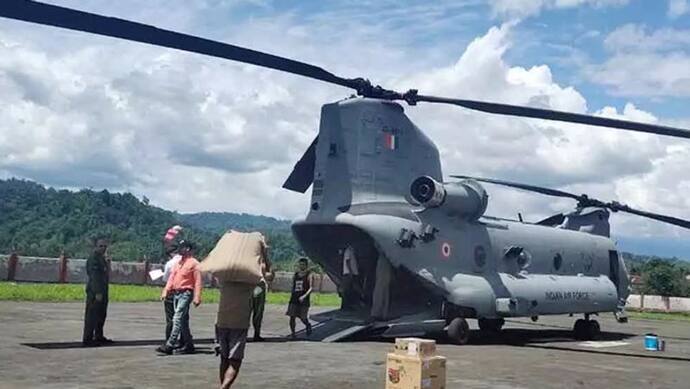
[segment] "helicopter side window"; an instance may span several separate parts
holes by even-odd
[[[530,265],[532,257],[530,253],[525,250],[522,250],[518,256],[517,259],[517,263],[520,269],[526,269]]]
[[[521,247],[517,246],[510,246],[505,252],[504,257],[506,261],[510,262],[514,262],[517,266],[519,270],[524,270],[528,268],[530,264],[532,259],[532,255],[528,251]]]
[[[476,245],[474,253],[474,257],[475,263],[478,268],[483,268],[486,263],[486,252],[485,248],[481,245]]]
[[[512,271],[520,271],[524,270],[528,268],[530,264],[532,259],[532,255],[522,247],[516,246],[512,246],[505,250],[504,258],[507,263],[514,263],[518,267]],[[513,265],[509,265],[510,267],[515,266]]]
[[[562,268],[563,259],[560,253],[557,253],[554,257],[553,262],[553,266],[556,271],[560,270],[561,266]]]

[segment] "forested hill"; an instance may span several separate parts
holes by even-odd
[[[290,221],[277,219],[271,217],[246,214],[225,213],[213,212],[200,212],[202,213],[184,214],[179,215],[180,220],[184,223],[194,227],[217,233],[226,231],[229,225],[238,230],[247,231],[255,230],[268,231],[289,231],[290,227]]]
[[[104,191],[81,190],[77,192],[48,188],[30,181],[12,179],[0,181],[0,254],[10,253],[15,248],[21,255],[55,257],[63,250],[72,257],[85,257],[90,251],[90,239],[97,236],[108,236],[112,242],[110,251],[114,260],[138,261],[145,257],[155,261],[161,256],[161,239],[167,229],[174,224],[185,225],[185,236],[198,244],[201,257],[209,251],[223,232],[231,228],[244,231],[257,230],[264,232],[268,238],[273,262],[285,262],[294,260],[301,252],[291,233],[289,221],[263,216],[244,214],[206,212],[194,214],[179,214],[149,205],[147,199],[141,200],[128,193],[121,194]],[[668,261],[687,270],[689,264],[674,258],[659,258],[624,253],[629,269],[634,273],[641,271],[646,263],[655,260]]]
[[[289,230],[289,222],[261,216],[225,213],[179,214],[149,205],[147,200],[142,201],[128,193],[121,194],[104,191],[81,190],[77,192],[48,188],[30,181],[12,179],[0,181],[0,254],[15,250],[22,255],[56,257],[63,251],[72,257],[86,257],[91,247],[90,239],[99,236],[107,236],[112,242],[110,252],[114,260],[138,261],[146,257],[156,261],[161,255],[161,239],[167,229],[176,223],[185,226],[185,236],[199,245],[200,255],[205,255],[213,246],[223,231],[230,228],[241,230],[259,230],[267,234],[271,247],[271,254],[274,261],[289,261],[299,255],[299,249]]]

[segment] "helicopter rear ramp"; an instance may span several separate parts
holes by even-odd
[[[304,339],[329,343],[334,342],[359,340],[375,338],[390,338],[412,336],[421,336],[440,333],[446,325],[444,320],[430,318],[423,314],[410,315],[389,321],[380,321],[370,322],[366,320],[367,316],[365,312],[356,312],[333,310],[311,316],[311,320],[319,322],[314,325],[311,335],[306,335],[305,330],[298,333]]]
[[[374,325],[366,322],[365,317],[362,313],[334,310],[312,315],[310,319],[319,323],[313,325],[312,333],[308,336],[304,330],[297,332],[299,336],[311,341],[318,341],[327,343],[352,340],[357,338],[366,337]]]

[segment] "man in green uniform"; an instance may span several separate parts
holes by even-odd
[[[86,289],[86,297],[83,340],[82,341],[83,346],[88,347],[98,346],[104,344],[111,343],[113,341],[103,336],[103,329],[106,318],[108,301],[108,293],[109,281],[108,266],[105,255],[107,247],[107,243],[105,239],[97,239],[93,253],[88,259],[86,263],[87,280]]]
[[[254,290],[251,302],[251,322],[254,329],[254,335],[253,340],[257,342],[265,341],[261,334],[261,329],[265,307],[266,295],[269,283],[273,281],[273,275],[270,261],[268,257],[268,247],[264,242],[261,259],[260,258],[261,270],[263,276],[261,280]]]

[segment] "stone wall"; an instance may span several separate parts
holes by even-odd
[[[86,283],[85,259],[67,258],[63,281],[60,276],[60,260],[55,258],[20,257],[15,272],[13,281],[34,282],[47,282]],[[139,262],[112,262],[110,275],[111,283],[118,284],[156,285],[163,286],[162,278],[152,282],[147,272],[157,269],[163,270],[163,264],[150,264]],[[277,272],[274,281],[271,286],[271,290],[278,291],[290,291],[292,284],[292,273],[282,272]],[[338,290],[336,286],[328,276],[317,274],[314,289],[319,292],[334,293]],[[0,280],[9,280],[9,257],[4,255],[0,257]],[[211,275],[204,275],[204,283],[208,286],[212,285],[212,279]]]
[[[630,295],[627,300],[626,306],[629,308],[644,310],[650,310],[672,312],[690,312],[690,298],[672,297],[649,295]]]
[[[3,280],[7,280],[8,270],[8,256],[2,255],[0,255],[0,280],[5,281]]]
[[[30,257],[23,257],[18,261],[15,273],[14,280],[19,281],[52,282],[59,282],[59,274],[58,261],[54,259]]]
[[[60,280],[60,260],[54,258],[20,257],[15,270],[14,281],[35,282],[52,282],[85,283],[86,279],[85,259],[67,259],[64,280]],[[136,284],[163,285],[162,280],[153,281],[148,277],[148,272],[155,269],[163,269],[162,264],[149,264],[138,262],[113,262],[111,266],[111,282],[117,284]],[[633,294],[628,297],[627,304],[628,308],[666,311],[690,312],[690,298],[669,297]],[[292,284],[292,273],[284,272],[277,272],[270,289],[274,291],[290,291]],[[326,275],[317,275],[314,287],[316,292],[337,293],[337,288],[334,282]],[[0,254],[0,280],[8,280],[10,271],[9,264],[9,256]],[[212,285],[212,279],[211,275],[205,275],[205,285]]]

